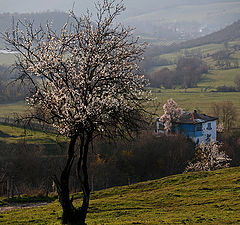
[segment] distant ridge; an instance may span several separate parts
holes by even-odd
[[[48,22],[46,21],[53,22],[52,27],[55,30],[59,30],[65,23],[68,17],[68,14],[63,12],[53,11],[46,11],[48,12],[30,13],[25,13],[21,14],[17,13],[0,13],[0,36],[1,38],[1,33],[3,33],[7,30],[12,29],[12,27],[13,19],[16,23],[19,20],[23,21],[26,20],[34,21],[34,23],[36,27],[40,24],[44,26]],[[0,48],[4,47],[3,41],[0,37]]]
[[[240,38],[240,20],[237,21],[221,30],[218,31],[202,37],[185,42],[181,43],[180,46],[187,47],[196,47],[202,45],[215,43],[216,44],[223,43],[227,41],[232,41],[237,39]]]
[[[172,44],[169,46],[161,46],[159,50],[162,53],[170,53],[174,51],[177,51],[184,48],[190,48],[197,47],[202,45],[211,44],[218,44],[235,40],[240,38],[240,19],[232,24],[218,31],[202,37],[191,40],[185,41],[181,43],[176,44]]]

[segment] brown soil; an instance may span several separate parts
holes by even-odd
[[[28,208],[38,207],[43,206],[48,204],[50,203],[25,203],[21,204],[19,203],[17,204],[11,204],[7,206],[4,206],[0,207],[0,212],[3,212],[17,209]]]

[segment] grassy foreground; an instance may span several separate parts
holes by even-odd
[[[148,225],[155,224],[234,224],[240,224],[240,168],[232,168],[211,172],[189,173],[172,176],[157,180],[140,183],[133,185],[108,189],[92,193],[89,213],[86,221],[88,225],[111,224],[144,224]],[[58,202],[56,201],[48,205],[42,207],[27,209],[20,209],[0,213],[0,224],[60,224],[61,209]],[[75,194],[75,204],[79,205],[80,195]]]

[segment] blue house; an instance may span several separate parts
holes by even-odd
[[[218,118],[205,115],[206,114],[198,114],[196,110],[192,113],[183,111],[180,117],[180,118],[175,121],[172,121],[172,129],[171,133],[182,134],[186,135],[187,136],[192,139],[195,143],[199,144],[203,142],[206,143],[210,142],[210,140],[215,141],[217,136],[216,122]],[[157,133],[164,133],[163,129],[163,125],[158,119],[157,121]]]

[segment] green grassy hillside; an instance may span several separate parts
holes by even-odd
[[[64,137],[58,137],[58,136],[54,134],[37,131],[26,129],[21,128],[13,126],[0,124],[0,142],[2,142],[6,144],[14,144],[19,143],[24,141],[28,144],[56,144],[58,140],[58,142],[64,142]]]
[[[220,103],[224,102],[231,101],[236,108],[238,114],[237,123],[236,125],[239,126],[240,122],[240,92],[209,92],[209,88],[205,93],[205,88],[193,88],[189,89],[178,89],[172,90],[170,89],[166,90],[162,90],[161,93],[156,93],[153,95],[157,97],[157,101],[160,105],[160,106],[157,111],[157,112],[160,116],[163,112],[162,106],[165,104],[168,99],[173,98],[179,105],[182,109],[187,110],[193,112],[194,109],[198,110],[200,113],[211,114],[211,108],[212,103]],[[158,90],[153,90],[156,91]]]
[[[189,173],[172,176],[157,180],[121,187],[117,187],[92,193],[89,213],[86,221],[88,225],[97,225],[102,224],[106,225],[139,224],[151,225],[168,224],[240,224],[240,218],[239,212],[240,208],[240,168],[231,168],[212,172]],[[20,209],[0,213],[0,224],[60,224],[61,209],[57,200],[47,206],[29,209]],[[75,204],[78,205],[80,200],[78,194],[74,194]]]
[[[217,64],[217,60],[214,58],[214,54],[221,51],[226,51],[226,47],[222,42],[217,44],[207,44],[196,47],[183,49],[171,53],[165,54],[158,55],[153,58],[156,62],[165,59],[172,63],[170,65],[164,66],[155,66],[151,68],[148,72],[150,74],[154,72],[158,71],[167,66],[170,70],[174,70],[176,68],[176,64],[179,58],[189,56],[194,58],[194,54],[199,54],[202,56],[202,60],[209,66],[209,72],[203,75],[196,88],[181,89],[178,87],[175,89],[161,89],[160,94],[158,89],[153,90],[156,94],[157,100],[162,106],[169,98],[173,98],[183,109],[192,111],[196,109],[203,113],[207,114],[211,113],[211,105],[216,102],[218,103],[228,101],[232,101],[238,112],[237,125],[238,127],[240,124],[240,92],[215,92],[219,86],[237,86],[234,82],[235,77],[240,74],[240,68],[230,68],[228,69],[222,68]],[[236,38],[236,40],[228,42],[228,50],[230,53],[230,59],[237,59],[240,66],[240,50],[235,47],[240,45],[240,40]],[[160,115],[162,112],[162,107],[157,110]],[[159,54],[162,52],[159,50]]]
[[[23,114],[26,110],[27,109],[26,105],[24,101],[20,101],[18,102],[10,103],[0,104],[0,117],[8,117],[12,118],[17,114],[15,113],[19,114]]]

